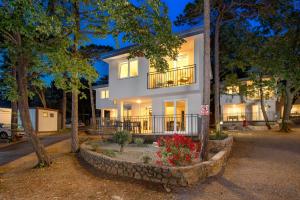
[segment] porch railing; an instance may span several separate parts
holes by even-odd
[[[173,134],[175,133],[191,135],[198,135],[198,132],[200,132],[200,121],[201,119],[199,115],[195,114],[190,114],[188,115],[169,116],[165,115],[142,116],[130,117],[123,117],[122,119],[112,118],[98,118],[97,121],[98,129],[109,128],[116,131],[119,130],[126,130],[132,133],[137,134]]]
[[[264,121],[264,118],[262,113],[260,112],[229,112],[227,113],[223,113],[222,115],[222,119],[224,122],[228,122],[243,121],[243,120],[250,121]],[[278,116],[276,112],[267,111],[267,114],[269,121],[276,121],[278,118]]]
[[[192,84],[196,82],[196,65],[194,64],[195,65],[190,65],[176,69],[170,69],[163,73],[159,72],[153,72],[147,73],[147,85],[148,89],[162,88],[167,87],[172,87],[177,86],[188,85]]]

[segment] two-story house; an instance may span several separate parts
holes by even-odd
[[[109,84],[104,86],[95,86],[96,94],[96,109],[101,109],[101,119],[100,126],[108,126],[121,127],[135,133],[162,134],[182,133],[191,134],[197,134],[199,129],[199,123],[200,105],[202,104],[203,86],[203,60],[204,56],[203,31],[200,27],[183,32],[179,34],[186,42],[182,44],[179,54],[176,60],[168,59],[169,67],[165,73],[156,72],[155,68],[151,68],[147,59],[143,57],[138,57],[128,60],[129,51],[130,47],[119,49],[102,56],[104,62],[109,63]]]
[[[264,119],[261,107],[259,88],[251,87],[254,82],[246,78],[240,80],[247,89],[248,95],[243,94],[243,92],[240,92],[240,87],[236,85],[237,86],[227,86],[224,90],[220,97],[220,101],[222,121],[226,123],[239,122],[246,120],[248,122],[250,122],[254,125],[265,120]],[[280,101],[280,97],[275,93],[277,92],[267,87],[263,88],[264,100],[263,98],[265,108],[269,121],[274,122],[280,119],[283,111],[283,105]],[[298,101],[293,105],[291,112],[291,117],[300,117],[300,105]],[[250,88],[251,92],[248,91]],[[268,79],[267,77],[263,79]]]

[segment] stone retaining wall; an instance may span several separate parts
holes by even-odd
[[[219,142],[220,142],[224,148],[220,151],[208,161],[203,162],[188,166],[180,167],[172,167],[151,165],[118,160],[90,150],[85,143],[82,144],[80,150],[80,154],[83,159],[91,165],[100,171],[119,176],[129,177],[131,178],[165,184],[181,186],[186,186],[194,184],[200,181],[205,179],[206,177],[215,175],[220,172],[222,168],[226,163],[228,157],[230,153],[233,141],[233,137],[229,137]],[[219,143],[214,141],[214,144]]]

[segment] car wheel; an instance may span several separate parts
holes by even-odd
[[[7,139],[8,138],[8,134],[6,132],[2,131],[1,133],[0,131],[0,138],[3,139]]]

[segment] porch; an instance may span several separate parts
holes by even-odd
[[[97,118],[97,128],[100,132],[105,133],[113,133],[116,131],[125,130],[130,132],[133,134],[143,134],[156,135],[173,134],[177,133],[180,134],[184,134],[192,136],[196,136],[200,131],[201,117],[197,114],[188,114],[184,115],[176,115],[178,116],[170,115],[163,115],[141,116],[132,117],[114,118]]]

